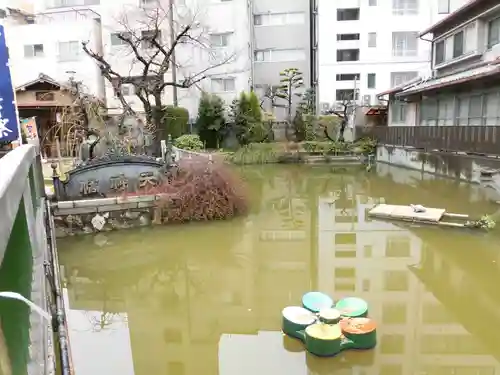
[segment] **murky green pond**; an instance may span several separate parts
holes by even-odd
[[[324,166],[275,166],[247,168],[241,171],[250,184],[254,208],[248,217],[228,222],[203,223],[108,233],[92,237],[70,238],[59,242],[60,258],[67,284],[71,349],[76,375],[161,375],[256,375],[348,374],[399,375],[500,375],[500,336],[497,329],[500,316],[500,238],[494,234],[467,233],[455,230],[401,225],[372,220],[366,216],[367,209],[380,200],[395,204],[412,203],[447,208],[450,212],[476,214],[493,213],[500,207],[490,202],[479,187],[423,175],[415,172],[379,165],[376,172],[366,173],[361,169],[343,171]],[[304,292],[318,289],[337,298],[354,295],[369,301],[371,316],[378,321],[379,344],[374,351],[345,353],[336,358],[318,359],[305,354],[300,343],[283,337],[280,331],[280,312],[286,305],[298,305]]]

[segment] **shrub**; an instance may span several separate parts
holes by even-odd
[[[312,153],[333,154],[353,151],[354,147],[352,143],[339,142],[323,141],[307,141],[302,143],[302,148],[307,152]]]
[[[220,162],[210,162],[204,157],[196,157],[192,159],[181,159],[178,166],[178,170],[162,182],[159,186],[139,192],[139,194],[158,194],[161,198],[156,202],[162,213],[162,219],[163,223],[227,219],[240,215],[245,215],[248,211],[248,203],[246,187],[241,179],[226,165]]]
[[[275,163],[279,163],[283,158],[286,153],[286,151],[282,144],[272,143],[250,143],[250,144],[243,146],[235,152],[226,156],[226,160],[232,163],[239,165],[260,164]]]
[[[189,113],[187,109],[182,107],[177,107],[169,105],[162,108],[162,122],[167,136],[169,133],[174,139],[188,133],[189,129],[188,125],[189,119]]]
[[[342,119],[337,116],[333,115],[322,115],[317,118],[318,123],[317,130],[318,136],[322,138],[329,138],[325,136],[325,129],[331,138],[336,140],[341,124]]]
[[[259,100],[254,92],[246,93],[242,92],[239,98],[234,100],[231,105],[230,114],[236,137],[240,145],[246,145],[253,142],[260,142],[267,138],[269,131],[268,132],[269,127],[263,123],[263,116]]]
[[[216,95],[213,94],[203,93],[199,103],[198,114],[196,125],[200,138],[207,148],[218,148],[225,134],[225,125],[226,125],[224,113],[224,103],[222,99]]]
[[[198,135],[190,134],[186,134],[179,137],[174,140],[174,146],[184,150],[196,151],[200,151],[203,150],[203,143]]]

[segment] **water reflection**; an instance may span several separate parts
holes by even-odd
[[[60,257],[64,266],[70,307],[71,346],[76,375],[111,373],[146,375],[159,373],[177,375],[201,373],[208,374],[374,374],[481,375],[500,374],[500,343],[488,321],[500,315],[500,296],[493,287],[500,280],[497,260],[500,250],[491,236],[396,225],[368,219],[366,212],[371,205],[384,199],[393,203],[418,203],[446,207],[453,211],[473,213],[478,210],[494,210],[477,188],[435,179],[420,181],[409,171],[380,167],[378,175],[359,172],[332,173],[328,167],[292,167],[247,168],[242,171],[251,183],[254,209],[249,217],[235,221],[148,229],[106,234],[96,246],[92,237],[69,239],[60,243]],[[379,322],[379,346],[370,352],[346,352],[336,358],[319,359],[306,354],[301,344],[282,335],[280,331],[280,311],[284,306],[298,304],[303,293],[321,289],[337,298],[355,294],[369,301],[371,315]],[[90,357],[95,366],[88,366]]]

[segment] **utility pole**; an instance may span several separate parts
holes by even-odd
[[[172,81],[177,84],[177,76],[176,57],[174,45],[175,38],[174,15],[173,17],[174,5],[174,0],[169,0],[169,18],[170,40],[170,44],[172,51],[170,65],[171,63]],[[174,84],[173,89],[173,105],[178,107],[178,88]]]

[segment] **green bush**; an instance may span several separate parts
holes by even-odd
[[[250,144],[243,146],[235,152],[230,154],[226,155],[226,160],[232,163],[239,165],[261,164],[276,163],[281,162],[285,154],[285,151],[281,144],[273,143],[250,143]]]
[[[377,144],[377,140],[372,138],[366,137],[360,139],[355,142],[356,147],[362,154],[367,155],[374,154],[376,151]]]
[[[199,151],[203,150],[203,143],[198,135],[190,134],[186,134],[179,137],[174,140],[174,146],[180,149],[192,151]]]
[[[196,125],[201,140],[207,148],[217,149],[219,146],[225,134],[226,126],[224,111],[224,102],[220,97],[214,94],[203,93],[199,103],[198,114]]]
[[[177,107],[168,105],[163,108],[162,113],[162,122],[166,130],[167,135],[170,134],[174,138],[180,137],[184,134],[188,133],[189,129],[188,125],[189,119],[189,113],[187,109],[182,107]]]
[[[168,105],[161,107],[153,107],[152,112],[154,118],[157,118],[157,123],[161,124],[160,132],[163,139],[166,139],[169,134],[174,138],[176,138],[188,132],[188,128],[189,114],[188,110],[182,107],[177,107]]]
[[[233,100],[230,110],[231,121],[233,125],[236,137],[240,145],[246,145],[250,143],[261,142],[267,138],[269,131],[269,126],[263,122],[263,116],[259,100],[256,94],[253,92],[248,93],[242,92],[238,99]]]

